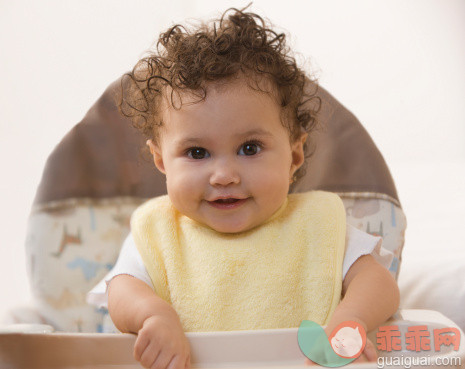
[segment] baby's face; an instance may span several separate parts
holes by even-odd
[[[156,166],[166,175],[168,194],[174,206],[183,214],[220,232],[233,233],[249,230],[263,223],[275,213],[285,201],[292,176],[304,161],[303,143],[306,135],[294,143],[290,142],[288,130],[280,122],[280,108],[274,99],[267,94],[251,90],[242,82],[235,82],[223,88],[208,87],[206,101],[189,104],[189,96],[183,95],[183,107],[179,110],[168,107],[164,113],[164,125],[161,130],[158,145],[148,141]]]

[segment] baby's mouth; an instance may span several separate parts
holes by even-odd
[[[220,209],[232,209],[236,208],[240,206],[247,201],[247,198],[243,199],[233,198],[220,198],[222,199],[217,199],[213,201],[208,201],[209,204],[214,207]]]
[[[229,204],[234,203],[240,200],[238,199],[232,198],[228,198],[226,199],[218,199],[213,202],[215,202],[219,204]]]

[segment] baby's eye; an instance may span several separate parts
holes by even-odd
[[[239,150],[238,154],[241,155],[251,156],[254,155],[258,154],[261,150],[261,147],[259,143],[251,142],[246,142],[248,143],[244,143]]]
[[[187,150],[187,156],[193,159],[203,159],[207,157],[209,157],[209,155],[208,151],[203,148],[198,147],[194,147]]]

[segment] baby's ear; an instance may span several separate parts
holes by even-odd
[[[151,153],[153,157],[154,163],[158,170],[164,174],[166,174],[165,171],[162,154],[160,147],[151,139],[148,139],[146,143],[149,148]]]
[[[301,167],[305,160],[305,158],[304,145],[308,135],[307,133],[302,133],[302,134],[292,145],[292,162],[291,169],[292,175]]]

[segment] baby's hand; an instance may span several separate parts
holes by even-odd
[[[181,325],[177,322],[162,316],[151,316],[145,320],[142,327],[138,333],[134,348],[134,358],[138,361],[146,368],[155,369],[183,369],[190,368],[190,350],[189,343],[182,329]]]
[[[362,353],[356,360],[354,360],[355,363],[366,362],[372,362],[377,360],[378,356],[375,346],[372,342],[372,341],[367,338],[366,340],[366,344]]]

